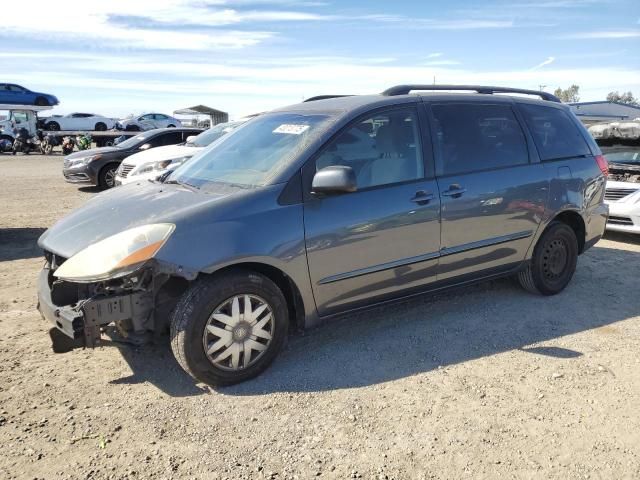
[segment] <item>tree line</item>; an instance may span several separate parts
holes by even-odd
[[[580,97],[579,94],[580,86],[574,84],[565,89],[559,87],[554,91],[554,95],[560,99],[563,103],[574,103],[579,102]],[[640,106],[640,99],[636,98],[631,91],[625,92],[613,91],[608,93],[606,100],[608,101],[620,103],[637,106]]]

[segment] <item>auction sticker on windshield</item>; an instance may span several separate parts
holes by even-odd
[[[273,131],[273,133],[277,133],[290,134],[299,135],[306,131],[309,127],[309,125],[286,124],[282,124]]]

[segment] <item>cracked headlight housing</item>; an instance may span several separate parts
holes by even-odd
[[[55,276],[64,280],[81,283],[85,283],[117,278],[128,275],[139,268],[156,254],[164,244],[175,228],[175,224],[162,223],[158,224],[150,224],[132,228],[111,236],[87,247],[68,259],[54,272]]]

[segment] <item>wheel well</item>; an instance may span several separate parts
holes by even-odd
[[[106,164],[102,167],[101,167],[98,173],[98,179],[106,169],[111,166],[116,166],[116,170],[118,168],[120,164],[117,162],[111,162]]]
[[[577,212],[573,211],[564,211],[556,216],[552,221],[559,221],[567,225],[572,228],[575,234],[578,241],[578,249],[579,253],[583,253],[585,242],[586,230],[583,218]]]
[[[222,272],[238,269],[243,269],[255,271],[267,277],[275,283],[282,292],[287,302],[289,312],[290,324],[290,329],[295,330],[304,328],[304,324],[305,314],[303,300],[298,288],[290,277],[279,269],[270,265],[254,262],[246,262],[228,266],[214,272],[210,275],[216,275]]]

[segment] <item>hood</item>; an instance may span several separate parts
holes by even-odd
[[[66,156],[65,159],[72,159],[85,157],[93,155],[100,154],[113,153],[123,151],[117,147],[112,146],[108,147],[95,148],[79,151],[72,153]]]
[[[147,224],[167,222],[177,224],[187,221],[191,214],[209,207],[234,194],[246,189],[222,185],[216,189],[210,189],[205,193],[173,184],[168,185],[149,182],[147,185],[126,185],[98,194],[81,207],[59,221],[39,238],[38,245],[42,248],[64,257],[69,258],[93,243],[130,228]]]
[[[128,156],[125,163],[128,165],[133,165],[137,166],[149,162],[166,160],[188,156],[192,156],[202,149],[198,147],[187,147],[183,145],[170,145],[150,149]]]

